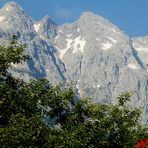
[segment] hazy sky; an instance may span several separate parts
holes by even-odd
[[[42,18],[43,16],[47,15],[51,16],[54,21],[58,24],[62,24],[68,22],[72,22],[79,18],[82,12],[86,11],[90,11],[102,16],[106,18],[116,25],[122,30],[132,37],[135,36],[139,36],[148,35],[148,0],[13,0],[16,2],[26,11],[26,13],[30,15],[33,19],[38,20]],[[0,0],[0,7],[1,7],[7,2],[9,2],[9,0]]]

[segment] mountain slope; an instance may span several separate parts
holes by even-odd
[[[133,91],[133,98],[131,103],[136,106],[140,106],[144,107],[145,114],[145,118],[147,117],[148,91],[148,74],[147,69],[148,61],[146,57],[148,46],[148,42],[147,37],[141,38],[135,38],[131,39],[123,32],[120,29],[104,18],[96,15],[90,12],[83,13],[78,20],[70,24],[66,24],[58,26],[47,16],[39,21],[35,21],[27,15],[25,13],[16,3],[12,2],[5,5],[0,11],[0,41],[8,40],[10,35],[16,34],[19,40],[19,42],[27,44],[27,49],[26,51],[32,59],[27,64],[15,65],[12,72],[16,75],[25,79],[46,77],[51,83],[56,84],[62,81],[66,82],[73,81],[75,84],[78,92],[80,96],[88,96],[92,97],[94,102],[111,103],[116,103],[116,98],[121,92],[128,91]]]
[[[142,61],[146,69],[148,69],[148,57],[147,59],[148,55],[148,36],[144,36],[146,37],[136,37],[132,39],[133,43],[133,47],[136,49],[137,53]]]

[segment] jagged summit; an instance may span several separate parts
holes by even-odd
[[[111,22],[105,18],[101,16],[94,14],[96,13],[88,12],[83,12],[79,18],[79,19],[72,23],[67,23],[60,26],[60,30],[61,32],[63,28],[67,34],[73,34],[75,31],[76,30],[80,33],[91,38],[91,36],[98,35],[101,33],[102,35],[105,34],[105,36],[109,36],[111,33],[113,36],[117,36],[119,38],[128,38],[128,36],[116,26]]]
[[[51,17],[47,15],[43,17],[40,21],[40,22],[45,23],[51,23],[55,24],[51,18]]]
[[[25,37],[21,36],[21,33],[23,34],[29,34],[29,32],[34,32],[33,31],[33,22],[32,18],[30,18],[18,4],[14,2],[9,2],[1,9],[0,10],[0,28],[5,32],[9,32],[9,34],[17,34],[18,38],[22,37],[23,38]],[[29,35],[28,37],[28,41],[30,39]],[[33,33],[32,33],[32,37],[34,36]],[[22,32],[20,33],[18,32]]]
[[[20,7],[22,6],[19,6],[16,2],[12,1],[7,3],[6,3],[2,9],[4,11],[10,12],[11,11],[22,11],[24,10]]]
[[[55,37],[56,33],[56,29],[57,25],[53,22],[51,18],[47,15],[48,16],[43,17],[40,21],[34,23],[34,28],[35,30],[42,39],[53,39],[51,38]]]
[[[51,16],[45,15],[47,16],[44,16],[41,20],[37,21],[43,24],[50,24],[48,23],[53,22],[50,17]]]

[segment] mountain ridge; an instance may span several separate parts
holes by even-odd
[[[147,117],[148,95],[148,61],[145,55],[148,51],[148,41],[147,37],[131,38],[117,27],[106,19],[91,12],[84,12],[76,22],[59,25],[55,24],[50,18],[46,16],[42,19],[38,21],[34,21],[30,16],[26,15],[22,8],[15,3],[12,2],[5,5],[0,11],[0,41],[3,39],[8,40],[11,35],[16,34],[20,43],[27,43],[27,48],[26,52],[30,55],[31,59],[27,64],[15,65],[12,71],[14,75],[28,80],[31,78],[40,78],[44,77],[51,81],[52,84],[57,84],[61,82],[67,83],[73,81],[78,94],[82,97],[87,96],[93,98],[93,102],[110,103],[115,103],[118,95],[125,91],[132,91],[134,94],[131,103],[136,106],[142,106],[144,109],[144,120],[146,121]],[[4,10],[8,9],[4,19]],[[9,11],[12,6],[13,10],[13,13]],[[17,13],[16,12],[15,7],[17,9]],[[14,16],[14,13],[18,14]]]

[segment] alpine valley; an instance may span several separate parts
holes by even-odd
[[[4,7],[0,9],[0,44],[7,44],[12,35],[16,34],[19,43],[28,45],[25,52],[32,58],[26,63],[19,64],[12,67],[11,71],[14,76],[22,78],[27,81],[32,78],[46,78],[54,85],[61,83],[68,83],[73,82],[78,95],[82,97],[89,97],[93,98],[94,103],[100,102],[103,103],[116,103],[116,97],[120,95],[122,92],[129,91],[133,92],[131,103],[134,106],[142,107],[144,111],[143,113],[145,123],[148,116],[148,36],[131,38],[110,22],[102,17],[89,12],[84,12],[79,19],[72,23],[71,24],[57,25],[52,21],[50,17],[46,16],[41,21],[36,21],[26,14],[20,6],[13,2],[9,2]]]

